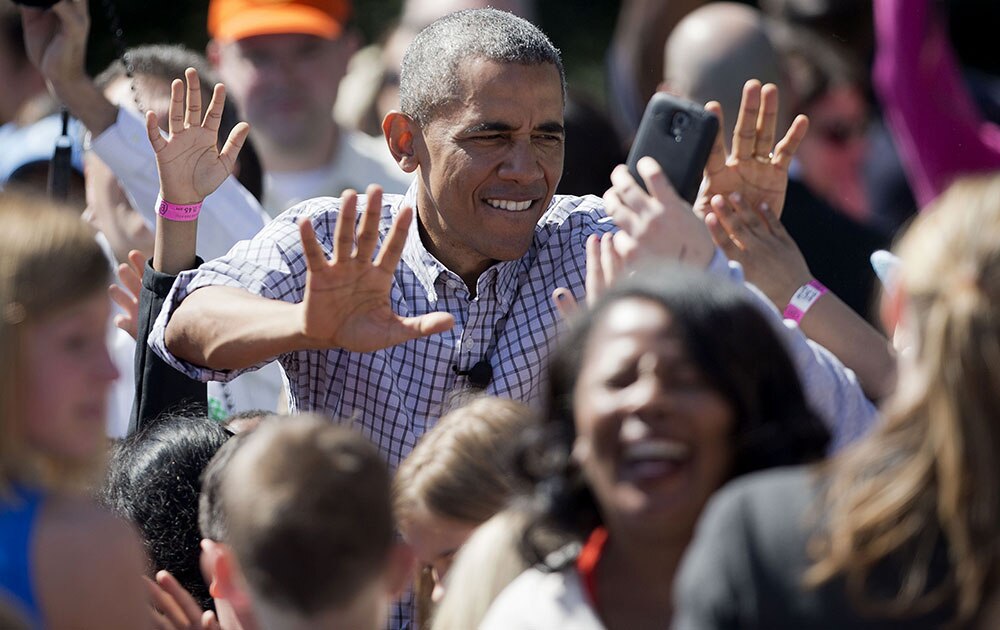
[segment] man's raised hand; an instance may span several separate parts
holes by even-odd
[[[220,152],[218,148],[218,135],[225,98],[225,90],[222,84],[215,85],[211,101],[203,117],[200,83],[197,71],[189,67],[185,72],[186,88],[186,107],[185,102],[185,81],[176,78],[171,85],[171,99],[168,111],[168,138],[164,138],[161,134],[155,113],[147,111],[146,118],[148,136],[154,150],[159,173],[162,199],[177,204],[191,204],[200,202],[217,188],[233,171],[237,156],[249,133],[249,125],[242,121],[234,127]]]
[[[789,165],[808,129],[808,118],[803,115],[797,116],[783,138],[775,146],[778,112],[778,89],[773,83],[762,86],[758,80],[750,80],[744,86],[740,108],[734,133],[731,151],[727,157],[722,129],[723,113],[719,102],[712,101],[705,107],[719,118],[720,129],[705,168],[705,179],[701,195],[695,204],[695,209],[702,217],[711,212],[711,200],[714,195],[728,196],[738,192],[750,207],[755,208],[765,204],[780,218],[787,188]]]
[[[304,218],[299,224],[307,270],[305,294],[301,305],[303,334],[309,347],[322,348],[340,348],[355,352],[368,352],[386,348],[417,338],[446,331],[454,325],[454,318],[449,314],[440,312],[414,317],[401,317],[392,310],[389,297],[395,270],[400,260],[413,215],[412,208],[402,207],[377,255],[382,189],[374,185],[367,190],[366,208],[356,232],[357,194],[349,189],[342,197],[341,208],[335,227],[332,258],[328,260],[309,220]]]

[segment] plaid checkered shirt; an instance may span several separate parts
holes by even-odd
[[[521,259],[494,264],[479,277],[474,298],[460,278],[437,261],[422,245],[416,220],[411,226],[390,294],[393,311],[402,316],[415,316],[437,311],[451,312],[456,321],[453,330],[370,353],[329,350],[298,351],[278,357],[287,379],[291,411],[317,411],[357,426],[379,447],[394,470],[426,430],[445,412],[452,396],[468,388],[468,379],[456,373],[487,357],[494,373],[485,393],[533,403],[538,401],[547,358],[557,339],[560,319],[550,297],[556,287],[567,287],[579,301],[583,301],[587,236],[615,230],[598,197],[556,196],[537,225],[531,247]],[[149,345],[175,368],[196,379],[226,381],[241,372],[219,371],[192,365],[171,355],[164,346],[165,325],[178,304],[196,288],[214,285],[236,287],[264,297],[298,303],[303,299],[306,268],[297,225],[298,217],[309,216],[327,256],[331,255],[334,228],[339,209],[339,199],[319,198],[300,203],[271,222],[252,240],[239,242],[228,255],[179,275],[150,334]],[[772,317],[775,328],[781,332],[805,386],[807,398],[832,428],[836,448],[853,440],[873,425],[878,413],[861,391],[855,376],[825,349],[807,340],[794,324],[782,324],[780,313],[757,289],[747,284],[750,297]],[[384,195],[381,209],[380,242],[386,237],[392,221],[404,203],[415,207],[415,183],[404,196]],[[717,251],[709,270],[741,284],[742,269]],[[412,596],[408,594],[391,609],[389,628],[409,628]]]
[[[468,378],[457,373],[488,357],[494,376],[484,392],[530,403],[538,401],[547,358],[556,340],[560,318],[551,300],[551,291],[560,286],[570,289],[579,300],[584,299],[585,239],[614,229],[599,198],[556,196],[538,223],[530,249],[520,259],[497,263],[480,275],[474,297],[460,277],[446,268],[425,249],[413,221],[389,296],[393,311],[402,316],[417,316],[436,311],[448,312],[456,318],[453,330],[366,354],[335,349],[292,352],[279,357],[287,379],[291,411],[316,411],[357,426],[378,446],[394,469],[411,450],[420,436],[442,415],[454,394],[469,387]],[[179,276],[151,333],[150,346],[174,367],[195,379],[227,381],[240,372],[208,369],[182,361],[168,352],[164,344],[164,328],[175,308],[192,290],[211,285],[237,287],[267,298],[299,303],[304,297],[306,267],[297,224],[299,217],[310,216],[320,243],[330,257],[339,199],[319,198],[300,203],[274,220],[251,240],[238,243],[229,254]],[[386,237],[392,221],[404,203],[415,206],[415,183],[404,196],[384,195],[380,223],[380,242]],[[359,209],[364,206],[365,196],[359,196]]]

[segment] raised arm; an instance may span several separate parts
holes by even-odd
[[[344,193],[335,229],[332,260],[328,260],[308,219],[298,223],[306,267],[303,299],[299,304],[267,299],[233,287],[206,287],[193,292],[175,309],[164,332],[165,347],[176,356],[191,363],[216,369],[241,369],[296,350],[336,348],[365,352],[389,347],[417,337],[441,332],[453,326],[453,318],[443,312],[408,318],[399,317],[391,309],[389,294],[413,214],[412,208],[402,208],[378,253],[381,189],[371,185],[367,198],[368,208],[355,232],[358,199],[354,190]],[[187,107],[182,82],[178,80],[171,87],[168,139],[160,135],[155,115],[147,114],[148,135],[156,155],[162,199],[175,204],[198,204],[230,174],[237,154],[250,128],[243,122],[234,128],[221,152],[216,145],[224,89],[217,84],[212,103],[203,118],[195,70],[187,70]]]
[[[726,154],[721,126],[705,169],[702,191],[693,209],[679,198],[654,160],[642,159],[638,166],[650,192],[646,195],[622,165],[612,173],[612,186],[604,196],[607,211],[626,235],[616,238],[615,245],[626,261],[632,262],[638,257],[671,258],[706,268],[713,259],[715,247],[701,219],[711,211],[710,199],[715,195],[738,193],[752,205],[767,204],[779,216],[785,200],[789,165],[808,128],[808,119],[804,116],[797,117],[781,140],[775,144],[777,128],[778,89],[772,84],[761,86],[760,81],[752,80],[745,84],[730,154]],[[705,107],[722,120],[721,106],[713,101]]]
[[[206,287],[193,292],[177,307],[165,330],[165,345],[176,356],[191,363],[217,369],[242,369],[286,353],[300,350],[337,348],[357,352],[370,352],[450,329],[455,321],[448,313],[432,313],[417,317],[400,317],[392,311],[389,296],[395,269],[399,262],[413,213],[409,207],[401,210],[377,256],[372,260],[377,243],[381,190],[373,185],[368,192],[368,203],[372,211],[363,213],[355,244],[356,192],[346,191],[336,225],[333,258],[328,260],[308,218],[298,224],[307,269],[303,301],[296,303],[267,299],[230,287]]]
[[[60,0],[51,9],[21,8],[26,48],[29,58],[46,79],[52,92],[95,136],[102,133],[115,122],[118,112],[117,107],[107,100],[87,74],[84,66],[87,40],[90,25],[87,0]]]
[[[780,310],[789,303],[795,291],[814,279],[797,245],[767,206],[752,210],[740,196],[732,195],[727,199],[717,194],[711,201],[711,211],[704,219],[715,242],[731,260],[741,263],[747,280],[757,286]],[[856,373],[863,389],[871,400],[881,400],[895,388],[896,361],[888,340],[834,294],[829,292],[820,297],[799,322],[800,329],[811,339],[830,350],[837,358]]]
[[[723,131],[723,113],[720,103],[712,101],[705,107],[720,119],[719,131],[705,168],[701,193],[694,207],[701,218],[710,211],[710,201],[713,196],[740,193],[753,208],[766,203],[779,218],[783,210],[788,180],[788,169],[800,143],[808,131],[808,118],[802,114],[796,117],[783,137],[776,144],[779,96],[777,87],[773,84],[762,85],[755,79],[745,83],[732,141],[730,154],[726,153]]]
[[[609,213],[621,229],[612,242],[626,262],[645,257],[664,257],[699,266],[742,283],[743,273],[726,264],[726,257],[719,252],[703,222],[671,189],[658,165],[652,159],[640,161],[639,169],[646,181],[650,195],[641,190],[622,165],[612,176],[613,187],[605,196]],[[731,153],[728,157],[720,136],[707,165],[702,194],[695,207],[703,213],[711,213],[711,199],[718,194],[729,195],[736,193],[756,207],[764,203],[776,211],[783,206],[787,180],[787,168],[809,124],[805,117],[797,118],[783,138],[775,146],[777,90],[772,86],[761,87],[758,81],[749,81],[745,87]],[[874,423],[877,413],[859,385],[856,375],[825,348],[806,339],[801,331],[785,327],[771,301],[751,286],[748,291],[763,310],[773,319],[775,327],[783,336],[804,385],[809,402],[826,421],[834,436],[834,446],[838,447],[857,437]],[[707,106],[721,116],[717,102]]]
[[[983,119],[963,82],[958,62],[942,20],[929,0],[875,0],[874,5],[876,36],[876,56],[873,75],[875,88],[883,107],[910,183],[922,208],[931,202],[959,175],[1000,169],[1000,127]]]
[[[61,0],[49,10],[21,8],[26,47],[31,60],[45,77],[54,95],[91,131],[91,149],[112,171],[124,190],[133,209],[140,214],[147,226],[152,228],[155,222],[154,202],[158,185],[153,153],[144,139],[146,135],[142,119],[127,107],[120,108],[108,100],[86,73],[84,66],[89,20],[86,0]],[[200,222],[201,252],[207,259],[223,255],[239,240],[250,238],[264,226],[267,218],[257,201],[233,176],[222,183],[206,202],[204,215]],[[97,207],[90,210],[101,217],[98,227],[112,237],[119,215],[106,215],[112,209]],[[129,250],[129,246],[119,247],[119,252]]]

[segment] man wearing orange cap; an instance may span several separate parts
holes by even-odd
[[[264,207],[273,216],[300,201],[319,196],[338,196],[347,188],[361,188],[372,182],[380,184],[389,192],[404,192],[410,178],[397,167],[383,141],[337,126],[331,113],[347,63],[356,47],[356,37],[345,28],[352,9],[348,0],[212,0],[209,5],[208,28],[211,38],[206,53],[251,126],[254,141],[265,168]]]

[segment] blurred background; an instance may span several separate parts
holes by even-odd
[[[92,28],[87,68],[93,73],[99,72],[117,55],[111,34],[114,24],[120,25],[127,46],[149,43],[182,43],[197,50],[204,50],[207,39],[206,26],[207,0],[173,0],[166,11],[162,4],[117,0],[91,0]],[[571,86],[586,93],[601,104],[605,98],[605,70],[604,57],[622,4],[622,0],[539,0],[537,7],[540,26],[562,51]],[[1000,55],[996,54],[997,27],[1000,23],[1000,3],[995,0],[945,0],[941,2],[948,15],[953,44],[964,64],[992,74],[1000,74]],[[355,24],[368,43],[378,41],[396,21],[402,6],[402,0],[356,0],[354,10]],[[870,28],[871,18],[856,9],[859,2],[851,0],[825,2],[797,3],[816,6],[839,3],[859,28]],[[117,22],[109,18],[108,5],[119,18]],[[650,74],[658,74],[659,68],[649,67]],[[758,2],[744,2],[756,6]]]

